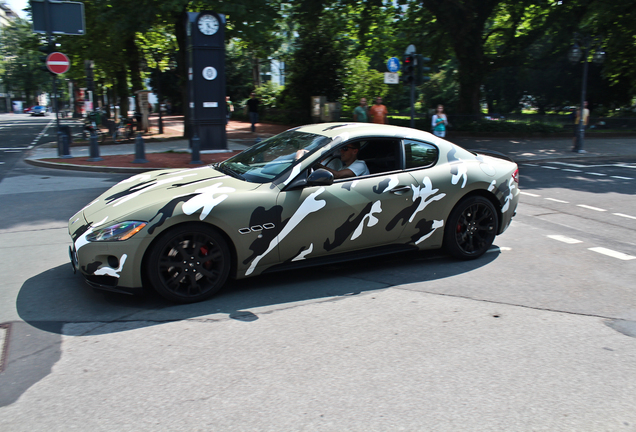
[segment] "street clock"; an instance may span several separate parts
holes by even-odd
[[[220,26],[218,18],[214,15],[205,13],[207,14],[202,14],[198,16],[197,24],[199,31],[203,34],[207,36],[214,35],[218,31]]]
[[[186,21],[189,113],[190,139],[196,135],[200,140],[200,150],[227,149],[226,125],[227,121],[226,113],[225,46],[225,16],[212,11],[187,12]]]

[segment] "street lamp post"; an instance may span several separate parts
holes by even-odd
[[[602,41],[600,38],[593,38],[587,35],[575,34],[575,43],[568,55],[569,60],[574,63],[578,63],[583,55],[584,62],[581,95],[579,110],[579,122],[575,126],[576,130],[575,139],[575,144],[572,151],[579,153],[585,153],[584,146],[585,120],[585,106],[588,71],[588,58],[591,50],[596,48],[593,58],[593,62],[601,64],[604,60],[605,54],[600,48]]]

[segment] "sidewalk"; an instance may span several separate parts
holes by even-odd
[[[148,163],[132,163],[135,158],[135,145],[134,140],[126,144],[112,144],[106,143],[99,146],[101,161],[89,162],[90,148],[86,145],[73,145],[70,149],[71,158],[59,158],[56,142],[41,145],[29,151],[25,160],[29,164],[51,168],[104,172],[136,173],[163,168],[191,168],[199,165],[191,163],[192,159],[188,140],[180,138],[183,132],[182,122],[169,117],[164,120],[164,135],[155,134],[144,135],[145,156]],[[453,138],[452,134],[447,139],[467,149],[486,149],[500,152],[510,157],[518,163],[539,162],[543,161],[606,160],[636,159],[636,137],[614,138],[586,138],[584,142],[585,154],[572,153],[572,138],[479,138],[459,137]],[[258,124],[255,133],[251,133],[249,122],[230,121],[227,128],[228,150],[201,150],[200,155],[201,163],[208,164],[221,161],[249,147],[259,140],[265,139],[290,128],[282,125]],[[154,117],[152,124],[157,121]]]

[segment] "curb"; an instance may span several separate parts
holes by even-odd
[[[156,170],[171,169],[166,167],[162,168],[144,167],[140,164],[139,168],[135,167],[117,167],[101,166],[79,165],[65,162],[63,163],[44,161],[36,159],[24,159],[25,162],[31,165],[51,169],[59,169],[73,171],[78,171],[104,173],[137,174]],[[550,162],[570,162],[587,160],[600,161],[611,161],[632,160],[636,158],[636,155],[584,155],[576,154],[578,155],[540,158],[528,158],[524,157],[518,158],[508,155],[518,164]],[[199,167],[206,164],[192,164],[192,168]],[[186,169],[190,167],[174,168],[177,169]]]
[[[155,168],[149,167],[145,168],[125,167],[92,166],[84,165],[79,165],[68,163],[60,163],[43,161],[36,159],[24,159],[25,162],[31,165],[41,167],[52,169],[59,169],[73,171],[95,172],[102,173],[112,173],[135,174],[156,170],[169,169],[167,168]]]

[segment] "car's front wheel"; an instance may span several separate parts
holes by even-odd
[[[472,259],[477,258],[484,254],[491,246],[497,233],[498,217],[495,207],[488,199],[480,196],[472,196],[464,199],[457,204],[451,213],[446,225],[444,239],[444,246],[448,253],[460,259]]]
[[[228,247],[223,237],[215,229],[202,225],[183,225],[170,230],[161,236],[151,251],[148,262],[148,276],[152,285],[159,294],[168,300],[181,303],[188,303],[200,301],[212,296],[222,287],[228,277],[230,266],[230,255]]]

